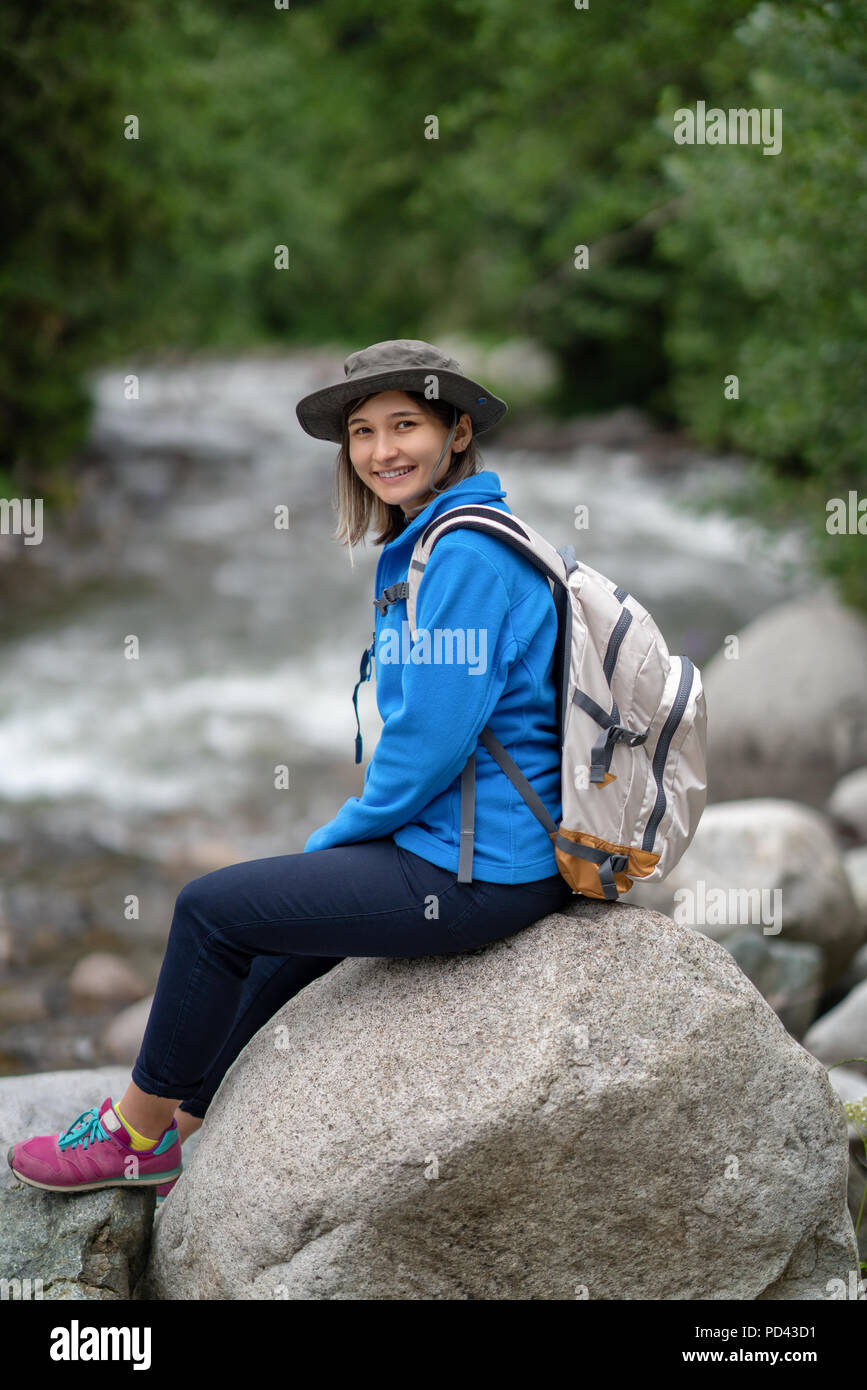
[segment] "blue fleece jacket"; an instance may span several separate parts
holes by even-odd
[[[386,836],[405,849],[457,874],[460,840],[460,773],[471,752],[477,754],[473,878],[502,883],[531,882],[558,872],[550,837],[477,736],[487,724],[533,786],[558,825],[562,815],[553,662],[558,617],[547,579],[532,563],[498,539],[469,529],[446,534],[435,546],[420,583],[416,621],[420,637],[411,645],[404,599],[392,604],[383,616],[375,610],[374,662],[377,705],[384,722],[376,749],[366,769],[362,796],[348,798],[334,818],[309,836],[304,852]],[[421,532],[435,516],[454,506],[481,502],[511,514],[497,474],[483,469],[439,495],[380,553],[374,593],[406,579],[413,546]]]

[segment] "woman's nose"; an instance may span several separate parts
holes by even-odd
[[[397,452],[396,446],[390,443],[385,439],[376,441],[372,454],[372,458],[375,463],[379,463],[386,462],[394,457]]]

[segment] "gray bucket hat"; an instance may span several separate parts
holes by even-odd
[[[434,377],[439,397],[471,416],[474,434],[480,434],[498,422],[508,409],[507,404],[478,383],[464,374],[459,363],[441,349],[422,340],[399,339],[380,342],[348,355],[344,363],[345,381],[308,394],[296,405],[296,414],[303,429],[313,437],[339,443],[342,439],[342,408],[352,399],[393,389],[406,389],[424,392]]]

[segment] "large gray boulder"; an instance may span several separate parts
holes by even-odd
[[[858,911],[862,925],[867,935],[867,845],[861,845],[845,852],[842,857],[844,866]]]
[[[837,779],[867,763],[867,623],[860,614],[825,595],[783,603],[758,617],[739,634],[737,659],[727,658],[725,647],[708,662],[702,673],[708,712],[708,802],[753,797],[788,797],[822,807]]]
[[[828,814],[843,834],[849,839],[861,845],[867,845],[867,767],[862,767],[842,778],[835,786],[827,804]]]
[[[865,939],[865,929],[840,850],[826,816],[810,807],[769,797],[707,806],[691,843],[679,862],[661,882],[644,884],[637,879],[629,891],[629,901],[664,913],[724,943],[744,927],[767,940],[813,943],[824,952],[823,990],[837,982]]]
[[[844,999],[814,1022],[803,1038],[803,1046],[827,1066],[853,1058],[862,1060],[848,1062],[852,1071],[867,1073],[867,979],[850,991]]]
[[[120,1011],[110,1022],[104,1030],[100,1038],[100,1046],[104,1054],[115,1063],[126,1063],[131,1067],[136,1061],[149,1018],[154,996],[151,994]]]
[[[6,1298],[57,1300],[129,1300],[145,1265],[153,1227],[155,1189],[116,1188],[73,1194],[42,1192],[18,1181],[6,1161],[7,1150],[16,1141],[38,1134],[58,1133],[90,1106],[99,1106],[107,1094],[117,1101],[130,1081],[127,1067],[34,1074],[0,1079],[0,1279],[6,1279]]]
[[[847,1204],[848,1152],[846,1115],[822,1065],[793,1039],[726,950],[708,937],[651,911],[577,898],[569,910],[478,950],[420,959],[348,958],[300,992],[252,1039],[225,1077],[199,1134],[199,1146],[156,1223],[149,1267],[136,1297],[195,1300],[826,1299],[830,1280],[846,1281],[858,1260]]]

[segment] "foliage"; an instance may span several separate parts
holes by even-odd
[[[465,332],[492,343],[515,334],[539,340],[559,361],[561,381],[544,404],[558,412],[601,410],[628,400],[686,424],[711,447],[734,445],[756,459],[758,486],[725,502],[777,525],[804,526],[826,571],[840,577],[846,595],[867,607],[867,582],[857,537],[826,535],[824,501],[860,485],[864,472],[856,441],[862,409],[867,301],[858,255],[865,185],[866,21],[850,2],[758,4],[753,0],[674,0],[667,6],[573,8],[557,0],[421,0],[390,8],[365,0],[294,0],[287,10],[223,0],[178,0],[158,8],[127,0],[108,8],[91,0],[10,0],[0,14],[0,149],[13,173],[0,276],[0,467],[17,487],[63,492],[88,419],[82,372],[92,364],[175,348],[236,349],[259,342],[360,344],[388,337]],[[754,146],[677,147],[672,140],[672,112],[701,98],[710,104],[780,106],[784,113],[783,153],[769,158]],[[738,401],[724,400],[721,379],[733,371],[742,385]],[[574,247],[589,246],[589,270],[575,268]],[[138,140],[123,137],[127,116],[139,119]],[[288,247],[288,269],[274,266],[279,246]]]
[[[856,1101],[847,1102],[843,1105],[847,1120],[855,1129],[865,1151],[865,1159],[867,1159],[867,1128],[863,1133],[859,1125],[867,1123],[867,1095]],[[867,1199],[867,1183],[862,1193],[857,1217],[854,1226],[857,1240],[865,1208],[865,1199]],[[851,1057],[830,1065],[826,1070],[830,1071],[836,1067],[855,1061],[866,1062],[866,1057]],[[867,1261],[859,1259],[859,1267],[867,1272]]]
[[[731,509],[779,526],[800,526],[824,570],[839,579],[845,598],[867,609],[867,579],[863,535],[828,535],[828,501],[865,488],[863,429],[867,351],[867,286],[864,276],[861,224],[867,202],[867,15],[848,4],[760,5],[735,35],[749,57],[747,106],[777,108],[783,112],[782,153],[765,157],[756,146],[685,147],[663,161],[675,191],[688,200],[688,213],[659,230],[659,251],[679,267],[665,339],[665,352],[672,366],[675,410],[707,444],[735,446],[756,460],[743,494],[726,499]],[[660,101],[666,123],[683,100],[673,88]],[[738,376],[739,398],[726,400],[722,384],[729,373]]]

